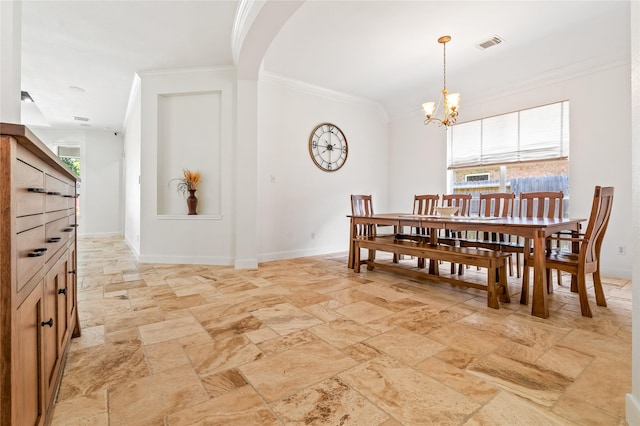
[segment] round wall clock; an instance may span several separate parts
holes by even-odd
[[[339,127],[331,123],[321,123],[312,130],[309,139],[309,152],[312,159],[318,168],[324,171],[331,172],[335,171],[341,168],[346,161],[348,154],[348,145],[346,137]]]

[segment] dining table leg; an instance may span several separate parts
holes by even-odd
[[[350,218],[350,232],[349,243],[348,264],[348,268],[353,270],[354,266],[355,246],[354,242],[355,230],[355,226],[353,218]]]
[[[433,259],[429,259],[429,274],[434,275],[439,275],[439,268],[438,261]],[[431,228],[430,231],[430,245],[434,246],[438,244],[437,229]]]
[[[543,318],[547,318],[549,315],[549,308],[547,298],[547,284],[545,242],[545,233],[541,228],[535,232],[533,240],[534,268],[534,280],[532,300],[532,315]]]

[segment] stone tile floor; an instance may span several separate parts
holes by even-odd
[[[624,425],[624,395],[631,390],[631,281],[605,279],[608,308],[597,307],[590,296],[594,318],[582,318],[577,295],[567,291],[568,276],[550,297],[551,316],[546,320],[530,316],[530,307],[518,304],[521,279],[509,277],[512,301],[496,310],[486,307],[486,292],[434,282],[418,282],[383,272],[365,270],[359,275],[346,268],[346,253],[262,263],[258,270],[236,270],[231,267],[187,265],[138,264],[121,238],[79,240],[79,308],[83,337],[73,340],[55,407],[53,425],[280,425],[284,424],[327,425]],[[466,278],[483,281],[486,273],[467,268]],[[416,260],[402,260],[409,268]]]

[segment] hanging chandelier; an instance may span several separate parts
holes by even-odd
[[[437,41],[443,45],[444,58],[443,65],[443,88],[441,92],[442,95],[436,106],[436,102],[427,102],[422,104],[423,109],[426,117],[424,123],[426,125],[431,123],[435,123],[439,126],[443,126],[448,127],[456,122],[459,107],[460,95],[459,93],[453,93],[449,94],[446,87],[446,43],[451,40],[451,36],[446,35],[439,38]],[[432,117],[437,113],[441,102],[444,104],[444,117],[441,119]]]

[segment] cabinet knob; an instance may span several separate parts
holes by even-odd
[[[62,289],[60,289],[58,290],[58,294],[62,294],[66,295],[67,293],[67,289],[66,287]]]
[[[53,318],[50,318],[49,320],[45,322],[46,321],[41,322],[41,326],[43,327],[47,325],[50,327],[53,327]]]

